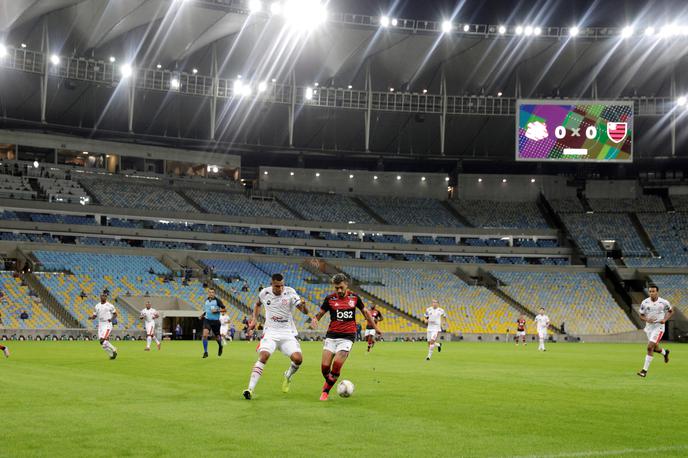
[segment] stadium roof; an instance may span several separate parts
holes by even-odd
[[[499,33],[499,22],[482,24],[453,20],[452,33],[442,34],[440,22],[398,19],[397,27],[380,28],[380,16],[331,13],[329,22],[306,34],[307,22],[288,29],[282,20],[265,13],[249,14],[249,3],[235,0],[184,1],[180,0],[12,0],[0,12],[3,41],[12,52],[37,51],[40,59],[56,54],[61,64],[49,65],[45,116],[47,124],[74,126],[93,131],[129,132],[128,93],[119,83],[121,67],[129,63],[137,72],[158,70],[167,87],[137,90],[134,96],[131,131],[165,142],[165,138],[207,140],[210,134],[212,96],[178,95],[168,87],[172,79],[181,80],[184,95],[194,81],[205,80],[211,87],[216,63],[218,76],[233,85],[239,77],[256,94],[261,81],[285,93],[295,84],[302,95],[296,105],[292,147],[307,151],[365,151],[365,106],[348,105],[347,98],[360,100],[366,93],[366,70],[370,70],[371,91],[389,94],[385,107],[376,104],[371,116],[369,151],[387,155],[501,158],[513,157],[514,140],[513,100],[517,97],[634,98],[641,115],[636,122],[636,152],[638,156],[668,155],[671,135],[662,124],[685,87],[687,40],[680,25],[670,34],[657,25],[656,36],[649,37],[639,31],[624,39],[620,27],[581,28],[578,37],[570,36],[570,27],[539,26],[535,22],[507,24],[506,34]],[[289,147],[289,121],[290,99],[277,97],[269,103],[228,98],[217,99],[216,147],[273,150]],[[5,116],[14,120],[41,121],[41,73],[0,68],[5,83],[0,88]],[[111,82],[72,73],[61,73],[70,57],[88,59],[108,65],[113,57]],[[443,71],[448,95],[467,97],[456,101],[459,108],[449,112],[444,154],[440,143],[440,120]],[[541,27],[541,36],[517,34],[516,25]],[[417,95],[418,105],[404,106],[404,93]],[[314,103],[304,101],[307,87],[315,92]]]

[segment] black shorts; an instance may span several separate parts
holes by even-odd
[[[204,319],[203,322],[203,329],[207,329],[211,331],[212,331],[215,336],[219,336],[220,334],[220,329],[221,325],[219,320],[212,320]]]

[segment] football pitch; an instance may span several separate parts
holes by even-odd
[[[217,344],[210,342],[210,358],[201,360],[201,342],[164,342],[162,351],[143,352],[143,342],[117,342],[119,358],[111,362],[96,342],[10,342],[11,358],[0,360],[0,457],[49,456],[425,456],[688,456],[688,395],[688,346],[668,343],[673,354],[668,365],[657,355],[645,380],[635,375],[645,357],[643,344],[549,344],[547,353],[540,353],[532,343],[524,350],[505,343],[445,343],[443,351],[427,362],[425,343],[380,343],[367,355],[364,343],[356,343],[339,379],[350,379],[357,387],[351,399],[340,398],[333,392],[329,402],[318,401],[323,380],[320,371],[321,342],[303,343],[304,362],[287,395],[281,392],[281,377],[288,364],[286,357],[276,353],[268,363],[251,402],[241,396],[256,356],[254,342],[229,342],[221,359],[216,356]]]

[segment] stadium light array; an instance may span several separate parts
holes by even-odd
[[[445,177],[445,181],[449,182],[448,181],[451,179],[449,177]]]
[[[542,31],[543,30],[539,27],[535,27],[533,30],[534,35],[538,36],[541,35]]]
[[[198,73],[198,71],[195,67],[194,69],[193,67],[192,72],[194,75]]]
[[[622,30],[621,34],[622,38],[627,38],[633,35],[634,30],[632,26],[625,26]]]
[[[482,183],[482,178],[478,178],[478,182],[481,183]]]
[[[276,1],[270,5],[270,10],[271,14],[275,15],[279,15],[282,11],[282,7],[280,3]]]
[[[116,58],[114,56],[110,56],[109,58],[109,62],[111,63],[115,63],[116,62]]]
[[[655,28],[651,26],[645,29],[645,35],[648,36],[653,36],[655,33]]]
[[[38,161],[34,161],[33,164],[34,168],[38,168],[39,167],[39,163]]]
[[[60,58],[58,55],[54,54],[53,53],[50,57],[50,62],[54,65],[56,66],[60,64]]]
[[[500,35],[504,35],[505,34],[507,30],[505,26],[501,25],[503,26],[499,26],[498,31]]]
[[[402,177],[399,175],[397,175],[396,178],[397,180],[401,180]]]
[[[157,69],[161,69],[162,67],[162,65],[158,63],[156,66]]]
[[[272,78],[271,80],[274,84],[277,80],[276,78]]]
[[[258,0],[250,0],[249,3],[249,11],[252,13],[258,13],[262,11],[263,7],[262,1]]]
[[[234,95],[237,96],[250,96],[252,92],[251,88],[248,84],[244,84],[243,82],[239,80],[235,80],[233,87]]]
[[[515,29],[516,36],[517,35],[522,35],[524,31],[523,27],[521,26],[517,26]]]
[[[290,176],[294,176],[296,174],[293,172],[294,171],[290,172]]]
[[[267,83],[264,81],[263,81],[259,83],[258,88],[258,92],[261,93],[266,91],[267,89]]]
[[[376,175],[374,176],[373,177],[374,180],[378,180],[378,176]]]
[[[497,96],[500,97],[504,94],[500,91],[498,93],[497,91]]]
[[[316,177],[320,177],[320,173],[318,172],[316,172],[315,175]]]
[[[466,24],[463,27],[463,31],[465,32],[469,32],[470,30],[470,25]]]
[[[502,178],[502,183],[507,183],[507,179],[505,177],[503,180]]]
[[[2,58],[6,57],[8,53],[7,48],[4,44],[0,44],[0,58]]]
[[[389,92],[393,92],[396,90],[392,87],[390,87],[389,90]]]
[[[179,79],[175,78],[172,78],[170,81],[170,88],[174,90],[178,90],[180,87],[180,83]]]
[[[441,29],[443,33],[450,33],[452,30],[452,25],[451,21],[447,20],[444,20],[441,25]]]
[[[307,86],[305,93],[305,98],[308,100],[312,100],[314,94],[313,89],[314,88],[308,87]]]
[[[264,171],[264,175],[268,175],[268,171],[266,171],[268,170]]]
[[[382,16],[381,18],[380,16],[380,25],[384,28],[385,28],[389,27],[390,23],[390,18],[386,16]]]
[[[574,37],[578,36],[579,32],[580,32],[579,28],[574,26],[575,27],[570,28],[569,33],[570,36]]]
[[[533,27],[531,26],[526,26],[524,30],[524,31],[525,36],[531,36],[533,33]]]
[[[422,93],[425,94],[427,94],[428,90],[427,89],[423,89]]]
[[[349,176],[349,179],[353,179],[354,177],[353,173],[352,175],[351,173]]]
[[[283,6],[283,14],[288,25],[292,26],[297,30],[304,31],[308,31],[317,27],[326,21],[327,16],[327,12],[324,5],[318,0],[287,0]]]
[[[214,173],[218,173],[219,169],[218,166],[213,166],[212,168],[212,172]]]
[[[20,47],[23,49],[26,49],[27,47],[26,43],[21,43]]]
[[[391,21],[391,25],[395,27],[398,25],[398,20],[395,18],[394,17]]]
[[[347,87],[348,89],[352,89],[353,87],[350,83]]]
[[[423,176],[421,177],[421,181],[424,181],[422,182],[426,181],[426,177],[424,176]]]
[[[535,183],[536,179],[535,181],[535,178],[531,178],[530,182],[533,183]]]
[[[133,72],[133,67],[129,64],[125,64],[121,66],[120,71],[122,78],[127,78],[131,76]]]

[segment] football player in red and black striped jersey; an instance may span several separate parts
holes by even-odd
[[[330,313],[330,324],[327,331],[322,356],[321,368],[325,381],[320,398],[323,402],[328,399],[329,393],[339,377],[342,367],[348,356],[356,336],[356,308],[362,312],[370,326],[381,336],[381,331],[358,295],[348,289],[349,279],[343,274],[335,274],[331,280],[336,292],[327,296],[315,318],[319,321],[326,313]]]

